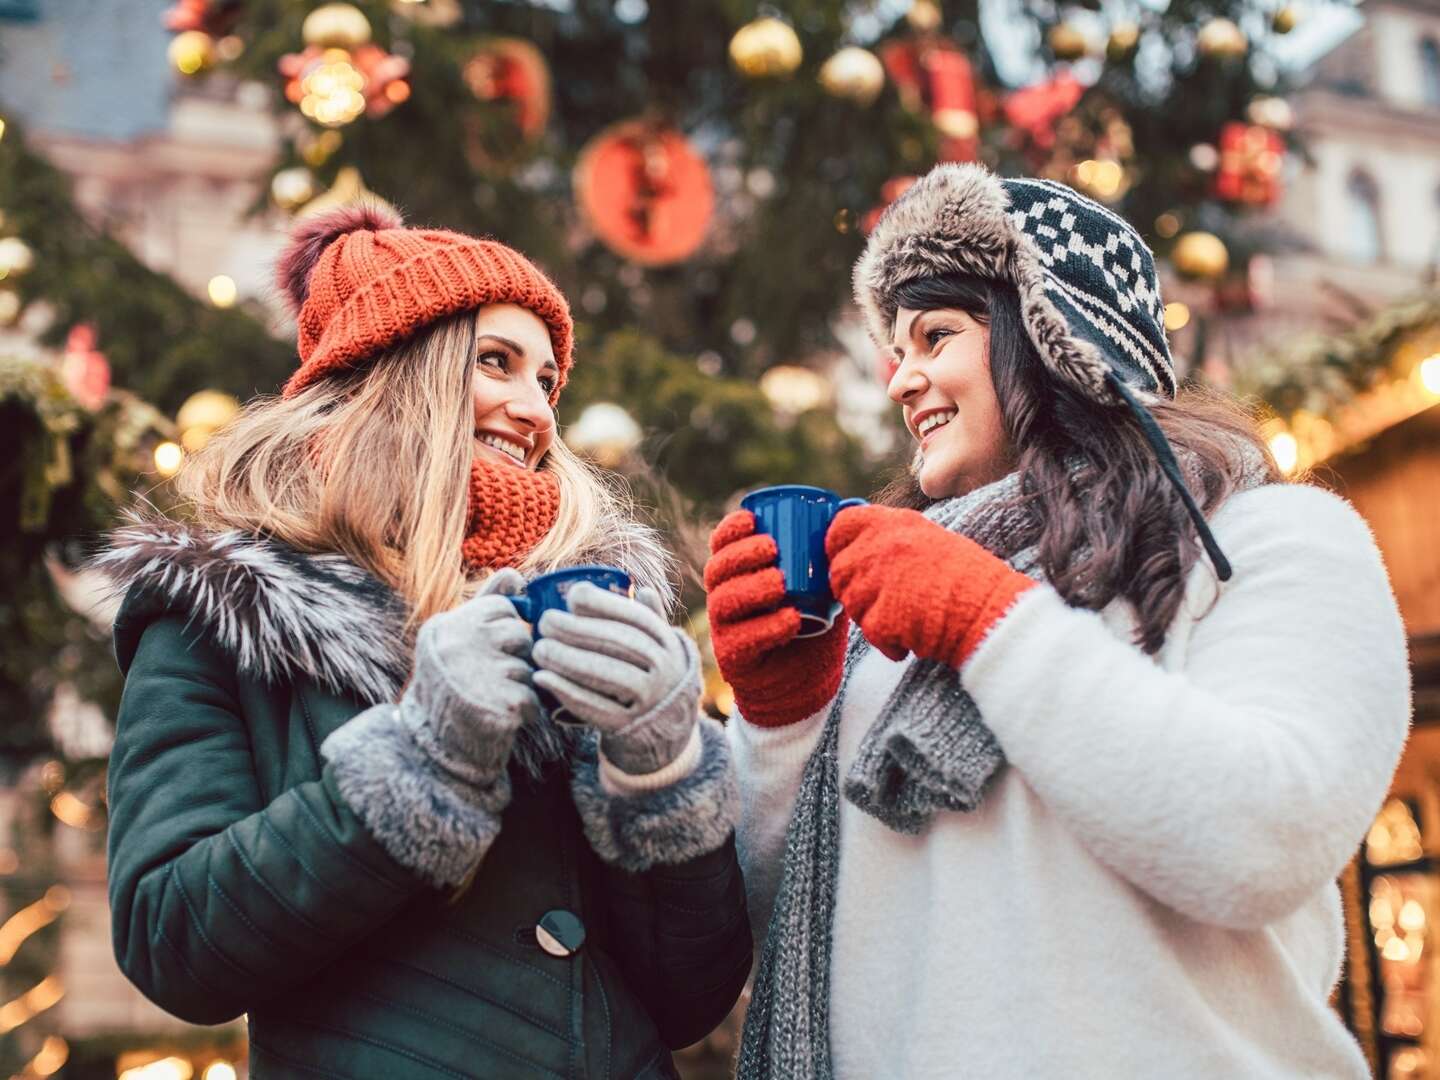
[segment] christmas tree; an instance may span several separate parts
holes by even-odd
[[[983,19],[977,0],[872,4],[799,0],[762,13],[753,2],[647,4],[646,0],[583,0],[563,5],[422,0],[317,5],[306,0],[185,0],[170,11],[176,67],[201,76],[213,69],[270,84],[289,136],[272,185],[276,201],[294,207],[366,188],[402,206],[412,221],[498,235],[541,261],[574,300],[585,347],[563,421],[573,421],[588,402],[612,397],[637,420],[644,442],[628,462],[648,461],[701,515],[716,512],[736,489],[770,478],[868,488],[882,469],[832,419],[832,379],[870,369],[869,346],[835,328],[847,305],[849,269],[875,212],[936,161],[982,161],[1004,172],[1039,174],[1074,184],[1133,220],[1180,274],[1204,282],[1218,310],[1246,302],[1247,212],[1276,199],[1289,119],[1267,46],[1296,23],[1299,9],[1251,0],[1190,1],[1115,16],[1096,2],[1059,6],[1027,0],[1005,20]],[[994,55],[1028,50],[1033,53],[1021,86],[1002,83]],[[1182,304],[1170,313],[1175,326],[1190,316]]]

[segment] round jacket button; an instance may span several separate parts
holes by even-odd
[[[555,909],[543,914],[535,929],[537,942],[544,951],[556,957],[565,957],[575,954],[582,946],[586,937],[584,925],[576,915],[564,909]]]

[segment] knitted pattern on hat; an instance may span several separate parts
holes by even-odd
[[[1173,398],[1177,383],[1163,323],[1163,303],[1152,253],[1133,227],[1109,210],[1061,183],[1029,178],[1001,179],[977,164],[941,164],[915,183],[883,213],[853,271],[854,294],[874,341],[887,348],[897,309],[894,291],[909,281],[958,273],[1006,281],[1017,289],[1027,331],[1047,369],[1103,403],[1117,400],[1105,380],[1108,371],[1136,390]]]
[[[462,555],[467,570],[474,571],[515,566],[546,536],[555,523],[559,508],[559,485],[553,474],[546,471],[472,461],[469,488],[469,513]]]
[[[547,325],[559,373],[549,399],[553,406],[568,377],[572,359],[573,325],[567,302],[551,281],[522,255],[501,243],[448,231],[404,228],[398,214],[383,204],[371,203],[339,208],[300,222],[277,263],[277,281],[297,312],[299,368],[281,391],[288,398],[331,372],[349,368],[446,317],[490,304],[513,303],[534,312]]]

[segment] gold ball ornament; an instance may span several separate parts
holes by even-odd
[[[1279,34],[1286,34],[1294,30],[1301,20],[1301,12],[1298,6],[1293,4],[1286,4],[1276,11],[1272,19],[1272,29]]]
[[[1248,39],[1238,25],[1229,19],[1215,18],[1206,23],[1199,32],[1197,41],[1200,52],[1207,57],[1221,60],[1242,58],[1248,50]]]
[[[915,0],[906,14],[906,20],[911,29],[920,33],[932,33],[939,29],[943,21],[943,14],[939,4],[933,0]]]
[[[279,170],[272,179],[271,192],[274,202],[283,209],[292,210],[309,201],[315,194],[315,177],[307,168],[299,166]]]
[[[1107,41],[1107,56],[1111,61],[1118,62],[1128,59],[1136,50],[1140,35],[1140,26],[1133,22],[1120,22],[1112,28]]]
[[[819,73],[820,82],[827,92],[837,97],[847,99],[863,106],[871,104],[883,89],[885,80],[883,64],[872,52],[857,46],[848,46],[840,50],[826,61]]]
[[[32,250],[20,237],[12,237],[0,238],[0,279],[21,276],[33,266],[34,255]]]
[[[1279,131],[1287,131],[1294,125],[1293,108],[1285,98],[1271,96],[1262,96],[1252,100],[1247,107],[1247,115],[1252,123]]]
[[[240,410],[240,404],[236,398],[228,394],[211,390],[202,390],[190,396],[181,406],[176,417],[176,426],[181,434],[181,444],[185,449],[193,452],[201,448],[215,432],[230,422]]]
[[[1171,253],[1171,262],[1179,273],[1188,278],[1213,281],[1222,276],[1228,267],[1228,250],[1220,238],[1211,233],[1200,231],[1181,234]]]
[[[208,34],[199,30],[190,30],[177,34],[171,41],[167,51],[168,58],[172,66],[182,75],[189,76],[198,74],[212,66],[216,60],[214,39]]]
[[[307,45],[354,50],[370,41],[372,32],[369,21],[359,9],[349,3],[327,3],[317,8],[306,17],[302,25],[302,37]]]
[[[1085,34],[1073,24],[1063,22],[1051,28],[1048,35],[1049,45],[1056,58],[1063,61],[1072,61],[1082,59],[1088,52],[1089,44]]]
[[[762,17],[742,26],[731,39],[729,50],[731,61],[740,72],[750,78],[759,78],[788,75],[794,72],[800,64],[803,56],[802,46],[793,28],[781,20],[773,17]]]

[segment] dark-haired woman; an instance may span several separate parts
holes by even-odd
[[[1403,631],[1380,557],[1363,521],[1345,501],[1314,487],[1284,483],[1247,416],[1214,400],[1177,393],[1152,255],[1126,222],[1058,183],[998,179],[977,166],[940,166],[886,211],[855,270],[856,294],[877,343],[895,356],[888,389],[918,446],[910,476],[875,506],[843,510],[827,535],[831,584],[846,613],[825,636],[797,638],[798,616],[784,603],[773,543],[740,511],[718,526],[706,575],[715,652],[739,705],[729,731],[742,783],[741,857],[762,955],[740,1058],[741,1077],[1358,1078],[1368,1075],[1362,1054],[1326,1002],[1339,974],[1344,934],[1336,879],[1380,804],[1406,735],[1410,701]]]

